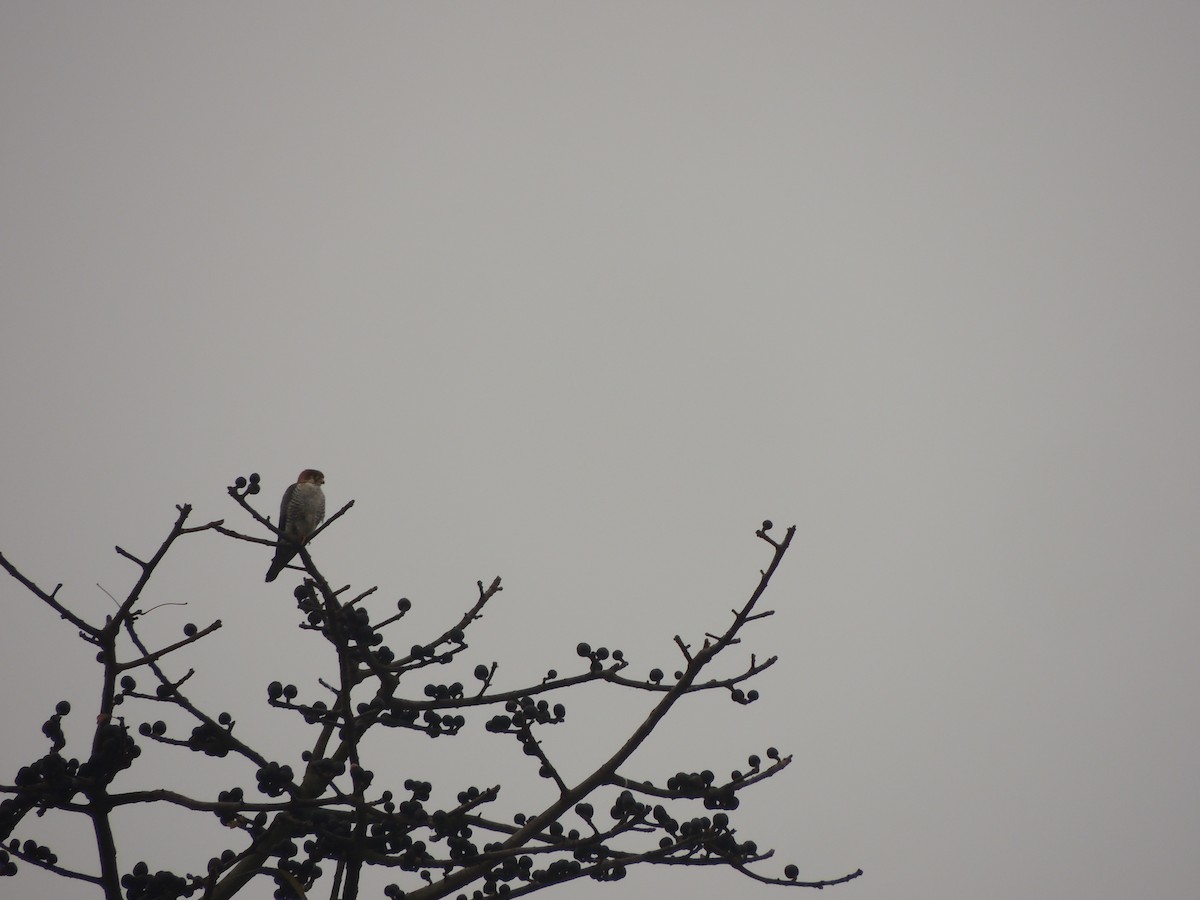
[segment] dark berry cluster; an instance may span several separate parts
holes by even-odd
[[[402,727],[422,731],[432,738],[457,734],[466,724],[466,718],[459,714],[446,714],[430,708],[421,709],[409,702],[397,698],[390,701],[387,712],[380,715],[379,724],[391,727]],[[426,695],[430,694],[430,687],[442,687],[427,686]]]
[[[89,779],[105,784],[110,783],[117,773],[131,766],[134,760],[141,756],[141,748],[137,746],[124,724],[109,722],[98,726],[91,757],[79,766],[78,774],[81,779]]]
[[[61,751],[65,746],[65,739],[62,729],[62,720],[71,710],[69,701],[63,700],[56,705],[56,712],[43,724],[42,729],[43,734],[52,741],[51,752]]]
[[[162,870],[151,873],[146,862],[138,862],[130,873],[121,877],[121,886],[125,889],[128,900],[173,900],[177,898],[189,896],[193,893],[194,887],[188,880],[172,872]]]
[[[36,863],[43,863],[47,865],[55,865],[58,861],[58,857],[48,846],[42,845],[32,840],[21,842],[14,838],[8,843],[8,849],[14,854],[18,853],[26,859]],[[10,861],[7,852],[4,857],[7,864],[13,868],[7,874],[16,874],[16,865]]]
[[[40,759],[20,769],[15,777],[15,785],[19,788],[28,789],[22,793],[36,794],[40,803],[44,804],[54,800],[69,800],[76,790],[76,778],[81,767],[77,759],[64,759],[58,752],[51,752]],[[0,804],[0,821],[3,817],[3,809],[11,802],[15,802],[17,798],[9,798]]]
[[[615,649],[610,652],[607,648],[602,646],[594,649],[586,642],[580,642],[576,648],[577,655],[589,660],[589,670],[593,672],[601,672],[605,667],[605,663],[611,658],[617,668],[623,667],[625,663],[624,653],[619,649]]]
[[[271,797],[275,797],[285,793],[293,784],[293,772],[290,766],[284,765],[274,762],[268,762],[257,771],[256,778],[259,792]]]
[[[196,726],[192,731],[187,743],[189,748],[213,757],[220,758],[225,757],[232,748],[227,730],[219,725],[207,721]],[[165,729],[164,723],[156,722],[154,727],[157,734],[161,734],[160,728]]]
[[[241,496],[252,495],[259,493],[260,489],[260,475],[257,473],[251,473],[248,478],[239,475],[234,482],[234,487]]]
[[[529,726],[536,724],[557,724],[564,721],[566,713],[565,705],[559,703],[552,705],[546,700],[535,701],[528,695],[515,700],[510,700],[505,704],[506,714],[494,716],[485,726],[488,731],[495,733],[514,733],[520,735],[528,732]]]

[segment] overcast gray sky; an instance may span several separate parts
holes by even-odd
[[[9,1],[0,9],[0,361],[4,430],[0,550],[83,613],[100,618],[136,575],[112,545],[145,555],[165,536],[180,501],[249,529],[223,490],[237,474],[263,473],[265,512],[302,467],[323,468],[330,507],[358,503],[313,549],[331,581],[380,586],[379,610],[404,594],[418,605],[394,640],[401,647],[439,632],[471,602],[476,579],[506,579],[469,662],[500,658],[507,685],[572,665],[578,640],[625,648],[637,672],[676,664],[672,637],[722,629],[769,557],[752,532],[765,516],[799,531],[768,598],[777,615],[748,632],[744,651],[780,655],[752,708],[702,699],[633,761],[633,775],[662,781],[680,767],[726,771],[774,744],[797,762],[743,802],[742,831],[813,879],[866,871],[840,898],[1192,897],[1199,877],[1198,675],[1200,210],[1200,6],[1186,3],[923,3],[107,4]],[[150,635],[172,640],[186,621],[227,626],[173,665],[199,668],[194,691],[286,762],[288,722],[261,701],[272,677],[308,686],[331,670],[295,624],[289,579],[263,584],[269,551],[202,535],[179,549],[147,602],[187,601],[145,619]],[[70,734],[83,741],[95,708],[94,661],[70,628],[5,579],[3,782],[46,748],[38,728],[62,696],[76,703]],[[450,745],[393,736],[422,776],[451,793],[523,758],[479,727]],[[579,762],[641,719],[607,691],[578,698],[548,746]],[[780,890],[694,870],[631,873],[623,896],[781,897]],[[205,860],[169,831],[130,819],[121,864],[199,869]],[[69,896],[27,867],[4,896]],[[87,833],[47,817],[35,829],[63,854]],[[241,772],[214,776],[215,787],[254,783]],[[589,882],[562,896],[612,896]]]

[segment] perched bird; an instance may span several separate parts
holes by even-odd
[[[325,497],[321,486],[325,480],[323,473],[314,469],[304,469],[294,484],[288,486],[282,497],[278,523],[279,535],[274,558],[266,574],[266,582],[273,582],[299,551],[299,547],[307,541],[325,516]]]

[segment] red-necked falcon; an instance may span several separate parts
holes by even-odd
[[[299,552],[299,546],[306,542],[325,516],[325,497],[321,486],[325,480],[323,473],[314,469],[306,469],[300,473],[297,482],[288,486],[282,497],[278,524],[279,534],[275,555],[264,580],[272,582]]]

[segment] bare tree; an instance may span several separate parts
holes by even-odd
[[[710,772],[679,772],[657,784],[625,777],[622,766],[682,699],[697,692],[722,691],[738,704],[752,704],[759,696],[744,685],[777,661],[750,656],[733,674],[710,675],[715,659],[740,641],[747,626],[773,614],[759,604],[793,537],[794,526],[777,540],[768,521],[755,533],[772,551],[756,585],[723,631],[686,640],[677,634],[678,669],[669,675],[657,667],[639,679],[621,651],[579,643],[580,670],[563,676],[552,670],[538,683],[505,690],[495,684],[497,663],[475,665],[473,684],[424,682],[434,667],[452,664],[468,651],[467,634],[502,588],[499,578],[478,585],[478,595],[460,618],[431,640],[399,653],[384,643],[384,632],[412,608],[404,598],[389,616],[373,622],[364,601],[375,592],[332,587],[304,546],[299,551],[304,580],[295,590],[301,628],[315,631],[328,643],[332,676],[319,682],[328,699],[304,700],[296,685],[267,684],[267,703],[301,717],[315,736],[302,754],[297,747],[275,748],[301,764],[299,773],[239,739],[229,713],[210,714],[191,701],[183,687],[190,676],[168,673],[168,656],[215,633],[223,623],[185,627],[183,639],[151,650],[139,635],[144,591],[165,556],[180,538],[206,531],[270,546],[278,530],[247,501],[260,490],[258,475],[237,479],[228,494],[272,537],[256,537],[226,528],[222,520],[189,527],[190,506],[184,504],[163,544],[145,560],[117,547],[141,572],[134,586],[102,624],[87,621],[44,590],[0,554],[0,566],[76,630],[100,661],[101,693],[91,745],[79,758],[67,758],[62,719],[72,711],[64,700],[42,727],[51,749],[19,771],[13,784],[0,786],[0,875],[15,876],[19,861],[92,885],[108,900],[170,900],[177,897],[232,898],[256,878],[274,881],[276,898],[308,898],[323,878],[332,900],[357,898],[364,866],[392,870],[386,898],[518,897],[579,879],[619,880],[632,865],[725,866],[763,884],[822,888],[856,879],[862,870],[829,880],[802,881],[794,864],[775,876],[760,871],[773,853],[742,837],[732,821],[742,791],[780,773],[792,760],[771,747],[724,781]],[[486,731],[511,736],[555,790],[539,812],[503,820],[487,813],[501,793],[501,785],[465,788],[450,808],[429,809],[432,785],[415,779],[379,791],[362,752],[364,735],[386,729],[448,739],[463,734],[471,711],[481,712]],[[658,698],[649,715],[607,751],[607,758],[582,780],[570,783],[547,753],[538,733],[563,722],[567,711],[558,698],[589,681]],[[233,832],[228,849],[187,872],[153,871],[143,861],[122,873],[117,851],[136,852],[113,831],[114,810],[164,804],[195,812],[197,829],[216,819]],[[139,739],[214,757],[234,757],[256,775],[257,797],[237,787],[203,799],[169,788],[119,791],[118,776],[140,759]],[[87,872],[83,863],[65,863],[48,847],[12,836],[32,811],[79,813],[91,820],[100,872]],[[174,735],[157,715],[166,707],[188,717],[194,727]],[[324,523],[328,528],[350,509],[353,500]],[[401,690],[420,682],[417,695]]]

